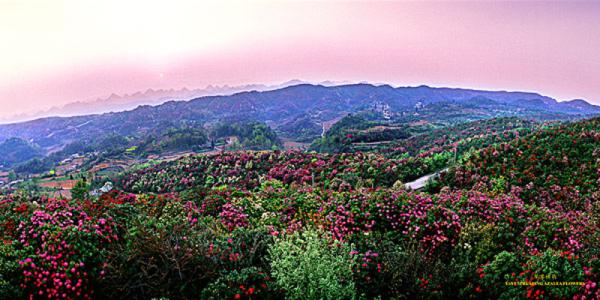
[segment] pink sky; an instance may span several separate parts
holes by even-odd
[[[0,8],[0,117],[49,107],[76,101],[159,88],[197,88],[212,84],[280,83],[295,78],[315,82],[327,80],[383,82],[401,86],[425,84],[429,85],[504,90],[535,91],[562,100],[581,98],[600,105],[600,3],[490,3],[449,3],[282,1],[86,1],[1,0]]]

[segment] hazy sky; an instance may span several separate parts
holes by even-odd
[[[129,93],[150,88],[195,88],[213,84],[278,83],[296,78],[310,81],[339,80],[383,82],[399,85],[422,85],[464,87],[491,89],[536,91],[562,100],[580,97],[600,105],[600,2],[544,2],[527,3],[505,2],[466,3],[448,2],[420,2],[264,1],[155,1],[107,0],[97,1],[75,0],[0,0],[0,116],[39,109],[75,101],[105,97],[113,93]]]

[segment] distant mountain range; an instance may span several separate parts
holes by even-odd
[[[0,125],[0,143],[15,136],[48,153],[56,150],[73,141],[96,138],[110,134],[129,136],[142,135],[160,126],[167,127],[199,126],[225,120],[251,120],[265,122],[275,129],[303,120],[300,124],[318,126],[347,114],[366,110],[381,111],[385,117],[400,122],[406,121],[455,122],[504,116],[516,116],[537,119],[575,119],[600,114],[600,107],[579,99],[560,103],[552,98],[535,93],[521,92],[492,91],[452,88],[435,88],[426,86],[412,87],[394,87],[387,85],[355,84],[330,86],[306,84],[297,84],[271,90],[261,84],[236,88],[220,87],[198,91],[181,90],[177,91],[149,91],[124,97],[114,96],[96,103],[99,107],[108,102],[112,107],[133,105],[148,94],[159,103],[167,99],[178,100],[188,97],[193,97],[199,93],[214,93],[246,88],[255,90],[220,96],[205,96],[186,101],[168,101],[155,106],[143,105],[128,111],[66,117],[48,117],[20,123]],[[87,106],[92,104],[73,104],[72,107]]]
[[[42,111],[26,113],[0,118],[0,123],[14,123],[46,117],[55,117],[59,116],[63,117],[96,114],[129,110],[133,109],[141,105],[158,105],[167,101],[178,100],[188,100],[204,96],[227,95],[250,90],[263,91],[272,90],[294,85],[305,83],[299,80],[291,80],[278,85],[250,84],[237,86],[221,85],[210,85],[201,89],[189,89],[186,87],[179,89],[150,89],[129,94],[119,95],[114,93],[106,98],[101,98],[91,101],[78,101],[55,107]],[[333,82],[324,82],[323,85],[331,85],[336,84]]]

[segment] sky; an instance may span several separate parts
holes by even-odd
[[[402,86],[428,85],[503,90],[533,91],[562,100],[581,98],[600,105],[600,2],[468,2],[288,1],[247,1],[59,0],[0,0],[0,117],[44,109],[76,101],[88,101],[114,93],[121,94],[160,88],[199,88],[209,85],[236,85],[253,83],[274,84],[296,79],[311,81],[364,81]]]

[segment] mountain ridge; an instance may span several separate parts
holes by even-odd
[[[110,133],[128,136],[146,132],[161,124],[168,123],[176,127],[192,125],[197,126],[222,120],[254,120],[268,123],[276,127],[303,117],[308,118],[317,125],[350,113],[366,110],[387,110],[391,118],[413,121],[423,118],[436,118],[436,112],[455,113],[447,118],[462,119],[479,119],[497,116],[519,116],[543,119],[562,119],[579,118],[600,114],[600,108],[583,100],[560,102],[550,97],[530,92],[490,91],[472,89],[419,86],[415,87],[397,87],[360,83],[329,86],[318,84],[301,83],[272,90],[264,91],[251,90],[225,95],[204,96],[186,100],[170,100],[158,105],[140,105],[131,110],[67,117],[47,117],[24,122],[0,125],[0,142],[12,137],[22,138],[45,149],[60,147],[70,142],[87,137],[96,137]]]
[[[48,117],[68,117],[98,114],[113,112],[120,112],[134,109],[142,105],[159,105],[167,101],[174,100],[182,101],[196,98],[204,96],[229,95],[240,92],[251,90],[265,91],[284,87],[295,84],[302,83],[303,81],[295,79],[277,85],[255,84],[247,84],[234,86],[224,85],[208,85],[203,88],[196,88],[190,89],[185,86],[179,89],[157,89],[149,88],[143,91],[139,91],[121,94],[113,93],[106,97],[100,97],[94,100],[82,100],[70,102],[65,104],[34,112],[28,112],[0,118],[0,124],[5,124],[20,123]]]
[[[107,97],[89,101],[76,101],[35,113],[25,113],[11,117],[0,118],[0,125],[18,124],[43,119],[77,117],[126,112],[145,106],[155,106],[174,101],[191,101],[207,97],[230,96],[252,92],[266,92],[296,86],[318,86],[327,87],[370,86],[384,88],[414,90],[427,89],[443,91],[470,93],[511,94],[518,94],[530,97],[538,97],[554,104],[561,104],[565,106],[594,107],[600,107],[583,99],[564,100],[560,101],[548,96],[535,92],[511,91],[507,90],[488,90],[469,88],[443,87],[436,87],[427,85],[411,86],[400,86],[394,87],[389,84],[373,84],[365,82],[355,83],[329,81],[313,84],[295,78],[278,85],[250,84],[235,86],[224,85],[220,86],[209,85],[204,88],[189,89],[185,87],[178,89],[157,89],[149,88],[145,90],[121,95],[114,93]],[[130,107],[110,107],[94,112],[86,112],[76,113],[71,110],[80,106],[84,107],[88,110],[94,110],[88,106],[121,100]],[[133,97],[151,97],[145,101],[124,101]],[[24,120],[6,121],[20,118],[32,118]],[[186,95],[174,95],[169,93],[185,93]],[[40,114],[40,117],[32,117],[36,114]]]
[[[425,85],[415,86],[417,87],[405,86],[394,87],[388,84],[377,85],[368,83],[357,83],[329,86],[321,84],[301,83],[287,86],[273,90],[263,91],[254,89],[241,91],[226,95],[210,95],[195,97],[188,99],[172,99],[159,104],[140,104],[133,108],[120,111],[115,111],[100,113],[96,113],[67,116],[46,116],[37,118],[30,120],[0,124],[0,127],[8,125],[20,124],[44,120],[83,117],[95,116],[107,114],[122,113],[130,112],[147,106],[155,107],[174,102],[191,102],[211,98],[219,98],[258,93],[265,93],[293,88],[308,87],[318,87],[327,88],[331,87],[338,88],[358,86],[367,86],[377,88],[390,88],[394,90],[399,90],[420,89],[424,88],[441,91],[467,92],[481,94],[489,93],[494,94],[524,95],[534,97],[538,97],[544,99],[548,99],[552,104],[575,105],[595,108],[600,110],[600,106],[591,103],[583,99],[576,99],[560,101],[536,92],[525,92],[517,91],[497,90],[493,91],[489,90],[482,90],[466,88],[433,87]],[[128,95],[121,96],[113,93],[111,96],[104,100],[110,99],[114,96],[123,98]],[[179,91],[189,91],[185,86]],[[79,103],[84,104],[88,102],[73,102],[69,104]],[[146,92],[155,90],[149,88]],[[244,87],[251,86],[257,86],[255,85],[247,85]],[[155,91],[163,91],[165,90],[159,89]],[[292,80],[288,82],[294,82],[297,80]]]

